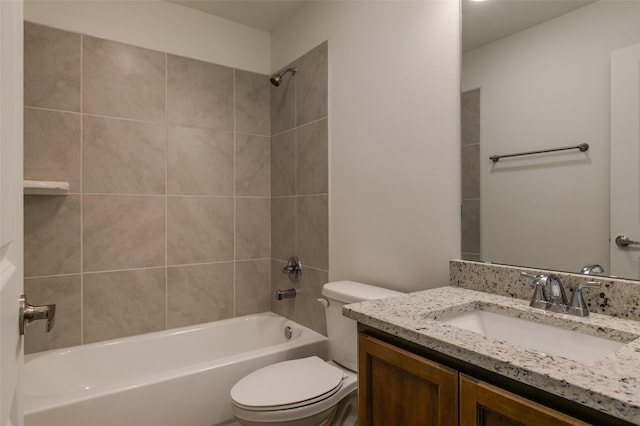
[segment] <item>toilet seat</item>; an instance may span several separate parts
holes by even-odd
[[[330,397],[339,391],[343,383],[344,372],[340,369],[329,364],[316,356],[281,362],[260,369],[248,375],[239,381],[231,390],[231,397],[233,404],[240,408],[253,411],[264,411],[283,410],[296,408],[317,403]]]
[[[331,367],[341,372],[340,383],[331,390],[313,398],[285,405],[256,407],[242,404],[242,399],[237,392],[232,392],[231,407],[233,415],[244,425],[260,425],[265,424],[306,426],[322,424],[322,419],[330,418],[335,410],[339,401],[357,390],[357,373],[344,369],[331,361],[325,362],[320,359],[321,363],[315,363],[317,370],[323,372],[336,370],[326,370],[325,366]],[[296,370],[295,375],[304,383],[305,376],[310,370]],[[275,393],[273,385],[265,384],[255,384],[265,391]],[[273,365],[287,364],[289,361]],[[270,369],[272,365],[264,368]]]

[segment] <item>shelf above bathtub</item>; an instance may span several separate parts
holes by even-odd
[[[55,181],[26,180],[25,180],[24,181],[24,195],[67,195],[69,192],[69,182]]]

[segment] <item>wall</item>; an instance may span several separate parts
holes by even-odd
[[[272,310],[318,331],[326,334],[326,324],[323,306],[316,301],[321,295],[322,285],[328,281],[329,270],[328,187],[328,43],[324,42],[288,65],[297,67],[296,75],[286,74],[281,85],[271,89],[272,143],[271,147],[272,239],[272,290],[293,288],[297,289],[297,298],[279,301],[272,300]],[[290,256],[298,256],[303,266],[303,274],[295,285],[281,272]]]
[[[608,270],[609,248],[609,69],[611,51],[640,41],[640,2],[600,1],[463,55],[463,91],[481,87],[481,214],[482,256],[484,260],[513,264],[524,264],[555,269],[579,271],[585,263],[600,263]],[[588,141],[591,150],[583,154],[576,152],[501,161],[494,165],[487,158],[492,155],[572,145]]]
[[[138,46],[264,74],[270,74],[270,34],[266,32],[198,11],[163,1],[84,1],[26,0],[25,5],[25,20],[57,28],[130,44]]]
[[[42,323],[33,323],[27,332],[26,352],[85,343],[269,310],[271,297],[270,88],[267,76],[57,29],[25,23],[25,179],[70,181],[69,196],[25,196],[25,292],[32,303],[57,303],[57,327],[46,335]]]
[[[329,246],[330,280],[353,279],[405,291],[445,285],[448,281],[448,260],[460,256],[459,10],[457,1],[420,2],[311,2],[297,14],[272,32],[272,69],[278,69],[324,40],[329,40]]]

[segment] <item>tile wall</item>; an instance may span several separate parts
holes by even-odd
[[[305,282],[319,283],[327,278],[326,82],[308,81],[316,75],[299,73],[298,94],[306,102],[296,102],[294,91],[279,90],[287,99],[272,95],[267,76],[33,24],[25,22],[25,179],[70,181],[69,196],[25,196],[25,293],[32,304],[57,303],[57,323],[53,332],[45,335],[42,321],[30,324],[25,345],[28,353],[270,310],[272,301],[271,266],[297,251],[289,244],[293,228],[310,237],[291,240],[301,256],[311,267],[305,270]],[[283,149],[304,172],[285,176],[274,171],[276,198],[272,201],[272,165],[281,162]],[[315,61],[326,57],[326,44],[323,51],[300,58],[300,70],[316,66]],[[281,218],[298,217],[297,226],[282,228]],[[276,238],[272,256],[272,228],[283,230]],[[324,104],[310,102],[324,89]],[[319,167],[309,159],[314,155],[323,156]],[[276,140],[272,162],[270,139],[273,132]],[[288,107],[297,113],[290,117],[284,112]],[[301,296],[297,303],[307,303],[308,296]],[[272,224],[272,210],[279,218]]]
[[[462,174],[461,178],[462,186],[461,219],[462,233],[461,249],[463,260],[480,260],[480,139],[480,88],[462,93],[461,102],[461,128],[462,132],[461,143]]]
[[[296,298],[281,301],[271,300],[272,310],[326,335],[325,317],[323,307],[317,300],[321,295],[322,285],[328,281],[329,262],[328,217],[328,43],[324,42],[289,65],[297,68],[297,75],[286,74],[280,86],[271,88],[271,127],[272,133],[271,156],[271,178],[272,290],[294,288],[298,291]],[[299,282],[294,285],[281,271],[292,254],[298,256],[303,266],[303,273]]]

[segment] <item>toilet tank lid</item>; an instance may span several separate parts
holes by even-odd
[[[323,284],[322,296],[347,303],[354,303],[369,300],[380,299],[390,297],[403,295],[404,293],[354,281],[337,281]]]

